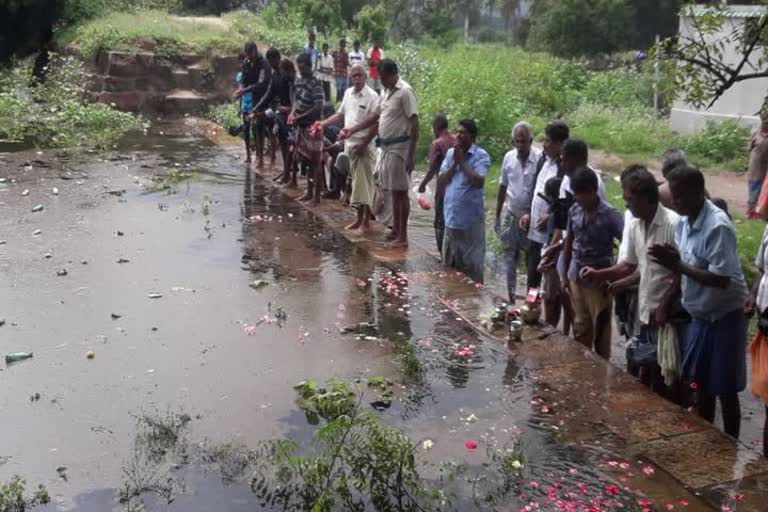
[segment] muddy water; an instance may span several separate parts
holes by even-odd
[[[145,470],[181,482],[170,505],[162,496],[147,496],[147,510],[222,511],[258,510],[246,478],[225,482],[194,454],[202,442],[255,445],[259,440],[282,437],[308,441],[313,431],[294,404],[293,384],[304,379],[348,378],[384,375],[398,383],[398,399],[383,417],[406,430],[413,440],[432,440],[435,448],[426,455],[431,461],[457,460],[480,472],[485,446],[523,441],[527,480],[537,483],[509,502],[520,505],[546,497],[550,485],[595,497],[619,477],[606,463],[625,459],[623,442],[609,434],[587,441],[563,440],[547,409],[559,405],[541,397],[549,393],[494,340],[482,338],[434,298],[438,294],[473,296],[472,289],[454,275],[442,274],[435,261],[424,257],[400,267],[382,265],[329,230],[322,221],[259,179],[246,177],[236,158],[195,138],[166,135],[134,139],[110,155],[57,156],[32,152],[2,156],[0,215],[0,319],[1,352],[32,351],[35,357],[0,370],[0,482],[15,474],[46,485],[55,501],[47,510],[120,510],[116,492],[137,470],[137,416],[189,415],[182,439],[191,446],[182,457],[172,450],[162,463]],[[418,369],[403,367],[390,339],[406,338],[417,354]],[[366,338],[340,332],[340,328],[361,322],[374,323],[376,332]],[[669,490],[657,484],[656,496],[697,501],[671,482]],[[630,494],[610,499],[632,511],[636,499]],[[473,501],[463,485],[462,511]],[[482,449],[467,452],[466,441],[478,442]],[[472,355],[457,355],[458,350],[469,347]],[[267,286],[251,287],[255,280],[265,280]]]

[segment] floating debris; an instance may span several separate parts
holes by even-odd
[[[258,279],[249,284],[250,287],[257,290],[265,287],[269,285],[269,284],[266,280],[262,279]]]
[[[38,230],[33,231],[32,235],[34,236],[38,236],[43,233],[42,232],[40,229],[36,229]]]
[[[29,191],[28,189],[25,189],[22,193],[21,195],[26,197],[27,196],[28,196],[30,192]]]
[[[122,317],[123,316],[115,313],[111,313],[111,318],[112,320],[116,320]]]
[[[55,187],[53,187],[52,190],[53,195],[59,195],[59,189]]]
[[[10,364],[28,359],[33,358],[33,352],[28,353],[24,352],[17,352],[15,353],[10,353],[5,356],[5,360],[6,364]]]
[[[130,260],[121,257],[116,261],[118,264],[122,264],[129,263]]]
[[[91,360],[94,359],[95,355],[96,354],[92,351],[87,351],[85,355],[87,359]]]
[[[57,276],[61,277],[69,275],[66,269],[62,269],[58,271],[57,272]]]
[[[152,292],[154,293],[149,293],[148,296],[151,299],[157,299],[162,298],[162,294],[157,292]]]

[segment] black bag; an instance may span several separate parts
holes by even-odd
[[[758,329],[763,336],[768,336],[768,307],[758,316]]]
[[[657,342],[656,329],[650,328],[642,329],[640,335],[632,337],[626,347],[626,358],[628,366],[641,367],[645,367],[657,365]]]

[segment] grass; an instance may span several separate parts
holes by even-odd
[[[57,45],[76,47],[86,59],[94,58],[100,50],[129,50],[137,48],[150,41],[156,45],[155,49],[160,55],[172,56],[184,53],[215,54],[232,54],[242,49],[244,38],[236,33],[228,23],[212,17],[210,22],[205,22],[173,16],[166,12],[154,10],[142,10],[134,13],[124,12],[112,12],[100,17],[67,27],[56,36]]]

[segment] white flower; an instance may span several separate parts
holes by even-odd
[[[423,449],[429,451],[427,450],[431,450],[434,444],[433,441],[432,441],[428,439],[423,442]]]
[[[476,422],[479,419],[474,415],[476,414],[471,414],[470,416],[466,418],[466,421],[472,423]]]
[[[513,460],[511,463],[512,467],[519,469],[523,467],[523,464],[518,460]]]

